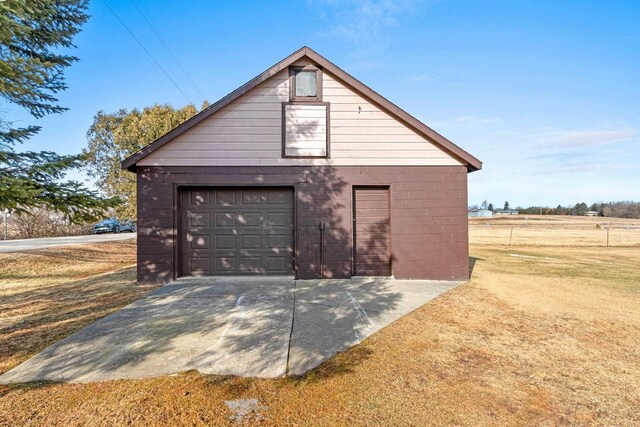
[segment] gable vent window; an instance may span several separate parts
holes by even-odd
[[[317,97],[317,85],[316,72],[312,71],[301,71],[296,74],[295,79],[295,97]]]
[[[290,101],[322,101],[322,74],[321,70],[313,66],[307,66],[303,67],[290,67]]]

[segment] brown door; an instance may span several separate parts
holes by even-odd
[[[284,188],[195,188],[181,191],[181,228],[180,245],[181,275],[246,275],[250,274],[267,275],[293,274],[294,218],[293,189]]]
[[[389,203],[389,187],[354,187],[353,194],[353,201],[354,259],[354,276],[391,276],[390,226]]]

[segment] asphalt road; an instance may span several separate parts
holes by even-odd
[[[123,240],[136,238],[136,233],[123,232],[119,234],[107,234],[91,235],[75,236],[47,238],[27,239],[0,241],[0,253],[16,252],[51,247],[83,244],[88,243],[92,243]]]

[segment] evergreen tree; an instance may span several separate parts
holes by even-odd
[[[487,208],[488,210],[493,211],[494,211],[494,207],[492,203],[489,203],[488,207]]]
[[[509,202],[507,201],[505,201],[504,206],[503,210],[504,209],[505,210],[509,210],[510,208]]]
[[[72,40],[89,17],[86,13],[88,0],[51,0],[21,1],[13,0],[0,2],[0,97],[6,102],[24,109],[37,119],[52,114],[63,113],[66,109],[58,104],[57,93],[66,89],[64,70],[76,61],[77,57],[61,54],[59,49],[73,47]],[[40,126],[15,127],[13,122],[0,115],[0,210],[7,209],[17,213],[27,213],[35,207],[42,207],[64,213],[71,221],[86,221],[94,218],[107,208],[116,204],[118,199],[103,199],[77,182],[63,179],[66,172],[80,166],[84,156],[62,156],[52,152],[15,152],[15,145],[26,141],[40,130]]]

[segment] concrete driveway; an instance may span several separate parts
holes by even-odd
[[[256,377],[273,377],[302,374],[335,354],[348,348],[407,313],[459,284],[459,282],[419,281],[383,279],[367,279],[295,281],[288,277],[263,278],[215,278],[182,280],[163,286],[147,296],[67,337],[0,377],[0,383],[40,381],[90,382],[126,378],[139,378],[172,374],[195,369],[205,374],[234,375]]]
[[[63,246],[110,241],[124,240],[136,238],[136,233],[123,232],[118,234],[111,234],[85,235],[45,238],[23,239],[0,241],[0,253],[17,252],[43,248],[59,246]]]

